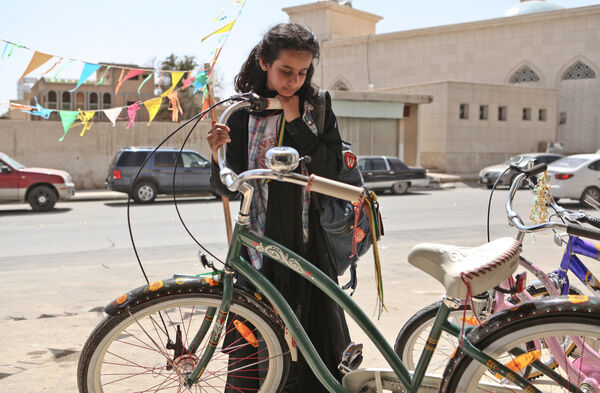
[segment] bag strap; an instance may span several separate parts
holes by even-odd
[[[316,103],[316,112],[315,121],[317,128],[319,137],[324,134],[325,110],[326,112],[326,98],[327,90],[319,90]]]

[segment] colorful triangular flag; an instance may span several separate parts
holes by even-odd
[[[35,51],[30,62],[27,67],[23,74],[18,81],[22,81],[24,77],[45,63],[49,60],[54,56],[50,54],[46,54],[41,52]]]
[[[144,102],[144,105],[147,109],[149,113],[149,120],[148,124],[149,126],[160,108],[162,101],[162,97],[158,97],[154,98]]]
[[[123,108],[124,107],[115,107],[117,108],[112,108],[103,110],[108,119],[110,120],[113,126],[113,127],[116,125],[116,121],[121,112]]]
[[[74,92],[82,84],[95,72],[102,66],[96,64],[84,63],[84,65],[80,75],[79,80],[75,88],[71,89],[70,92]]]
[[[59,112],[62,124],[64,129],[64,133],[63,136],[58,140],[62,142],[71,126],[75,121],[77,118],[79,114],[79,112],[75,111],[61,111],[63,110],[59,111]]]

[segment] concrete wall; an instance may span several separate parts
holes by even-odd
[[[417,142],[421,153],[419,165],[452,173],[468,173],[477,172],[483,167],[500,162],[513,154],[538,151],[540,142],[556,141],[557,90],[553,89],[510,85],[498,85],[458,82],[438,82],[388,90],[406,94],[423,93],[433,96],[433,103],[419,106],[418,126],[419,138]],[[459,115],[460,104],[467,104],[469,108],[468,119],[461,119]],[[507,107],[507,119],[502,121],[498,120],[498,109],[501,105]],[[479,106],[488,106],[487,119],[479,119]],[[531,112],[530,120],[523,120],[523,108],[529,108]],[[546,120],[540,121],[537,114],[540,109],[546,110]]]
[[[63,134],[62,124],[56,121],[0,120],[0,151],[7,154],[28,167],[45,167],[65,170],[71,174],[77,189],[103,188],[109,164],[119,149],[130,146],[156,146],[181,124],[168,122],[154,122],[149,126],[144,122],[136,122],[136,125],[128,130],[124,128],[125,123],[119,123],[114,127],[108,122],[96,122],[83,136],[79,136],[82,127],[73,127],[62,142],[57,141]],[[209,160],[210,154],[206,138],[210,124],[210,120],[203,120],[198,125],[187,142],[186,147],[197,151]],[[170,139],[164,146],[180,148],[192,125],[188,125]]]

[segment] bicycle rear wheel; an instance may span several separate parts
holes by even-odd
[[[97,326],[84,346],[78,368],[78,385],[81,393],[144,392],[181,391],[204,392],[238,392],[243,391],[280,392],[287,377],[290,363],[290,356],[283,332],[272,316],[235,294],[226,325],[214,355],[203,372],[199,381],[188,390],[184,385],[187,374],[193,370],[209,340],[210,331],[200,344],[196,353],[190,353],[191,343],[209,308],[220,307],[221,294],[195,293],[186,294],[169,295],[144,302],[114,316],[108,316]]]
[[[394,349],[409,370],[415,370],[419,359],[423,351],[432,327],[442,302],[438,301],[420,310],[407,321],[397,336]],[[458,338],[451,335],[443,331],[441,335],[426,372],[434,374],[441,374],[443,371],[449,359],[458,345]],[[448,318],[449,321],[461,327],[464,320],[466,327],[473,326],[476,320],[468,305],[461,305],[459,309],[451,311]],[[466,308],[466,317],[464,319],[465,313]]]
[[[565,382],[570,377],[562,367],[557,367],[552,370],[565,380],[556,380],[541,373],[541,369],[547,372],[552,369],[545,364],[551,363],[554,359],[545,342],[552,338],[580,337],[591,348],[587,354],[582,347],[562,354],[561,358],[571,362],[582,370],[597,370],[597,366],[589,352],[593,351],[597,354],[600,341],[600,316],[597,312],[598,304],[594,305],[587,309],[580,307],[569,308],[568,303],[563,301],[562,307],[548,308],[548,312],[541,312],[535,315],[525,315],[522,308],[520,317],[515,318],[513,314],[502,319],[498,318],[486,328],[482,328],[481,332],[474,332],[469,335],[472,344],[497,361],[512,369],[543,392],[569,392]],[[514,383],[502,377],[491,369],[467,356],[459,349],[456,356],[452,359],[444,375],[441,392],[519,392],[524,391]],[[580,388],[583,380],[571,375],[571,383]]]

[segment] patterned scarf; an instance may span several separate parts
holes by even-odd
[[[283,113],[272,115],[264,117],[260,117],[250,114],[248,125],[248,170],[264,167],[264,156],[258,156],[264,154],[265,149],[274,146],[277,135],[277,126],[282,119]],[[263,236],[266,222],[266,214],[268,199],[268,185],[262,180],[253,180],[249,182],[254,188],[250,208],[250,228]],[[304,187],[302,190],[302,221],[303,239],[304,243],[308,243],[309,236],[308,219],[310,200],[310,194]],[[302,119],[314,134],[318,136],[318,131],[315,123],[310,113],[315,108],[305,100]],[[249,249],[249,255],[253,266],[257,269],[262,268],[262,255],[254,250]],[[307,174],[303,163],[301,164],[302,173]]]

